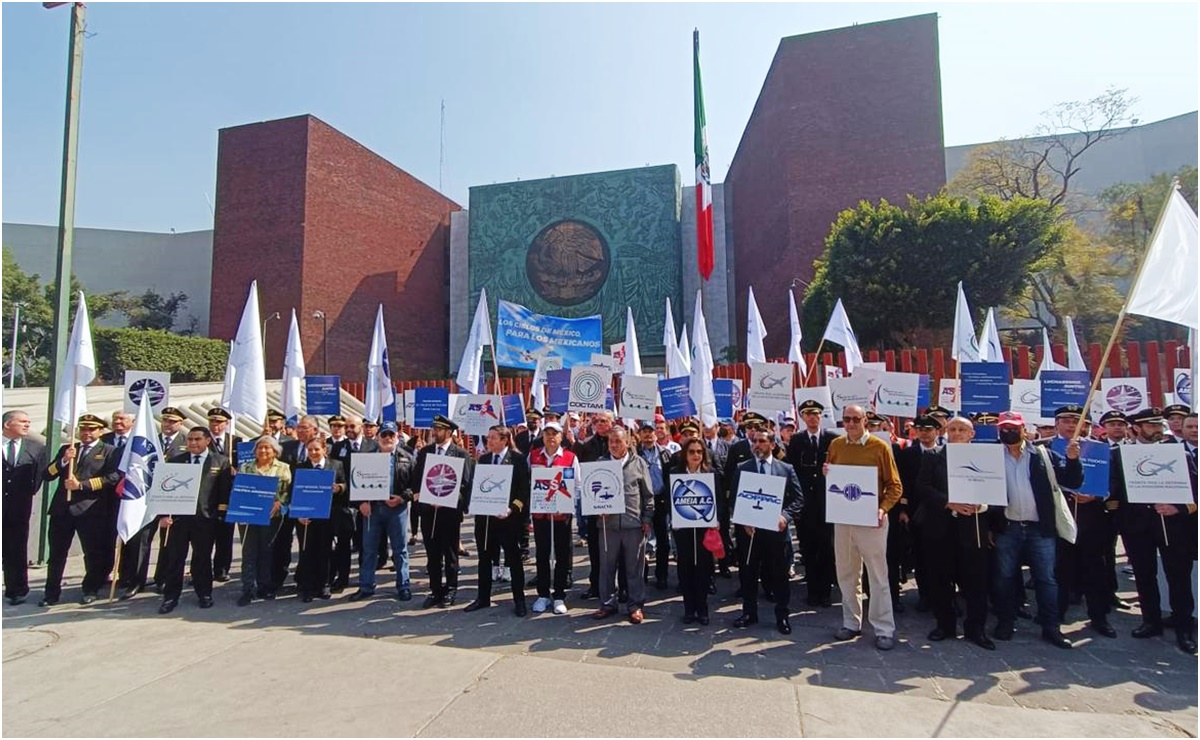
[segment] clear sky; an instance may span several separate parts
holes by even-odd
[[[1197,110],[1197,3],[1119,4],[907,3],[477,5],[89,3],[84,64],[77,215],[78,226],[154,231],[210,229],[219,128],[309,112],[436,188],[439,175],[439,104],[446,103],[444,193],[466,207],[471,185],[675,162],[686,184],[693,181],[691,31],[699,27],[713,180],[723,180],[781,37],[928,12],[938,12],[945,140],[948,146],[1022,136],[1038,125],[1041,112],[1058,102],[1088,99],[1111,87],[1129,88],[1143,123]],[[48,224],[57,223],[69,9],[5,2],[2,12],[3,221]]]

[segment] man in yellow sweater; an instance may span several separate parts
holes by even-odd
[[[876,468],[878,475],[879,504],[876,527],[834,524],[834,546],[837,577],[842,599],[843,626],[835,632],[837,640],[849,640],[861,635],[862,617],[861,571],[865,562],[871,589],[868,618],[875,633],[875,644],[878,650],[891,650],[895,644],[895,626],[889,588],[887,564],[888,512],[901,498],[902,486],[890,445],[866,432],[866,411],[862,406],[850,405],[843,410],[843,423],[846,434],[830,443],[824,472],[828,475],[828,466],[833,464],[871,466]]]

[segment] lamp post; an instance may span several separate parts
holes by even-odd
[[[15,388],[15,376],[17,365],[18,338],[20,326],[20,310],[26,306],[23,302],[14,302],[14,308],[13,329],[11,351],[10,389]]]
[[[322,323],[322,374],[327,376],[327,316],[325,312],[321,310],[315,310],[312,315],[313,318],[320,319]]]
[[[266,360],[267,350],[267,343],[266,339],[267,333],[267,325],[270,320],[277,320],[282,318],[280,314],[277,310],[265,318],[262,324],[262,335],[264,359],[264,365]]]
[[[809,283],[803,280],[798,277],[794,277],[791,282],[789,288],[795,288],[798,284],[806,288],[811,287]]]

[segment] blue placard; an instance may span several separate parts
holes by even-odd
[[[606,389],[606,393],[605,408],[609,411],[615,412],[616,410],[615,397],[613,388],[611,386]]]
[[[659,380],[659,388],[664,416],[668,419],[676,419],[694,415],[695,407],[690,397],[690,377],[683,377]]]
[[[975,435],[971,442],[976,443],[996,443],[999,441],[998,434],[998,426],[992,425],[977,425],[974,427]]]
[[[920,373],[919,378],[917,400],[917,409],[925,409],[931,404],[931,379],[929,375]]]
[[[563,415],[568,412],[571,370],[567,369],[559,369],[546,372],[547,382],[547,406]]]
[[[235,467],[241,464],[255,460],[254,451],[257,439],[249,441],[241,442],[236,445],[235,452],[235,459],[230,463]]]
[[[240,473],[234,477],[227,513],[226,511],[225,522],[264,525],[270,524],[270,516],[276,497],[279,481],[277,477]]]
[[[592,354],[604,354],[602,320],[600,315],[571,319],[539,314],[521,305],[502,300],[497,302],[497,328],[495,349],[498,366],[535,370],[538,359],[545,357],[560,357],[563,361],[562,367],[568,369],[575,365],[590,365]]]
[[[306,402],[305,407],[308,414],[321,415],[332,415],[341,414],[340,397],[340,375],[307,375],[305,379],[306,393]]]
[[[291,499],[288,515],[294,519],[328,519],[330,515],[332,492],[335,478],[333,470],[323,469],[297,468],[294,472]]]
[[[433,420],[436,415],[449,416],[449,389],[442,387],[420,387],[415,389],[414,398],[414,418],[411,425],[417,428],[432,428]]]
[[[1080,439],[1080,459],[1084,472],[1084,481],[1077,491],[1089,495],[1107,498],[1109,494],[1111,449],[1107,443],[1092,440]],[[1056,436],[1051,442],[1051,449],[1065,458],[1068,440]]]
[[[517,394],[501,396],[504,422],[507,426],[516,426],[526,424],[525,410],[522,397]]]
[[[1041,415],[1045,418],[1054,418],[1056,409],[1071,404],[1082,406],[1086,402],[1091,380],[1088,371],[1069,371],[1044,371],[1039,375],[1041,394]]]
[[[1009,386],[1009,367],[1007,363],[963,363],[959,365],[961,393],[961,411],[965,414],[984,412],[1000,413],[1010,408]]]
[[[724,420],[732,420],[734,411],[734,396],[736,392],[736,388],[732,379],[712,379],[716,406],[716,414],[719,419]]]

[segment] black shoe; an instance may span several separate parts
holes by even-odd
[[[422,609],[427,609],[435,607],[441,607],[446,605],[443,597],[439,595],[431,595],[426,598],[422,604]]]
[[[710,579],[708,586],[708,595],[717,595],[717,588],[715,580]]]
[[[514,614],[518,617],[525,617],[527,614],[527,606],[525,600],[515,601],[514,608]]]
[[[218,573],[214,574],[214,580],[218,582],[226,582],[230,580],[228,572],[223,571]]]
[[[448,607],[454,606],[456,602],[456,589],[450,589],[444,598],[444,602],[443,606]]]
[[[724,578],[732,578],[732,574],[729,567],[726,565],[719,566],[718,575]]]
[[[331,584],[330,590],[332,594],[342,594],[349,584],[347,582],[339,579],[335,581]]]
[[[1044,629],[1042,633],[1042,639],[1052,645],[1061,649],[1071,649],[1073,646],[1069,639],[1064,636],[1058,628],[1053,629]]]
[[[51,599],[47,597],[44,597],[36,604],[40,607],[47,607],[56,605],[60,602],[58,598]]]
[[[178,606],[178,599],[165,599],[159,607],[158,612],[161,615],[169,614],[171,612]]]
[[[214,605],[214,601],[213,597],[209,596],[200,596],[199,599],[199,608],[204,609],[212,608]]]
[[[790,635],[792,632],[792,628],[789,620],[786,616],[781,618],[777,619],[777,630],[784,635]]]
[[[323,600],[328,600],[332,598],[331,590],[327,588],[322,590],[316,594],[316,597]]]
[[[1197,655],[1197,643],[1190,633],[1183,631],[1177,631],[1176,637],[1178,648],[1186,654]]]
[[[580,596],[581,599],[586,600],[590,600],[599,598],[599,594],[597,589],[588,587]]]
[[[696,615],[690,613],[686,613],[681,619],[681,623],[688,625],[695,623],[697,619]]]
[[[1022,619],[1033,620],[1035,615],[1031,612],[1027,607],[1023,606],[1018,608],[1016,612],[1016,616]]]
[[[310,603],[314,600],[312,594],[307,592],[302,593],[300,598],[303,603]]]
[[[710,620],[709,615],[705,614],[697,616],[697,621],[700,625],[705,626],[710,625]]]
[[[27,596],[23,595],[19,596],[12,596],[8,597],[9,604],[13,606],[23,604],[27,600]]]
[[[734,620],[732,627],[740,629],[745,628],[751,625],[758,624],[759,620],[757,616],[750,615],[743,612],[739,617]]]
[[[979,633],[965,636],[965,639],[986,650],[993,651],[996,649],[995,643],[983,633]]]
[[[360,589],[348,597],[348,601],[355,602],[365,599],[370,598],[374,596],[374,591],[364,591]]]
[[[1110,638],[1117,638],[1117,631],[1105,620],[1093,620],[1088,624],[1092,630],[1105,637]]]
[[[412,599],[412,594],[411,589],[403,588],[398,591],[397,599],[402,602],[411,601]]]
[[[250,605],[253,599],[253,594],[249,592],[243,592],[236,602],[237,606],[242,607]]]
[[[276,600],[276,591],[272,589],[264,591],[262,598],[267,601]]]
[[[92,603],[97,600],[97,594],[88,593],[83,595],[80,601],[81,605],[87,605]]]
[[[1114,596],[1111,603],[1111,606],[1116,609],[1123,610],[1130,610],[1132,607],[1130,603],[1123,599],[1117,596]]]
[[[484,601],[477,599],[470,603],[463,609],[464,613],[469,613],[492,606],[490,600]]]
[[[1158,623],[1148,623],[1144,622],[1132,631],[1131,636],[1138,639],[1144,639],[1159,636],[1163,634],[1164,629],[1162,625]]]
[[[935,627],[927,636],[930,641],[935,642],[940,642],[944,640],[949,636],[946,631],[939,627]]]
[[[161,583],[155,582],[152,588],[153,592],[158,595],[162,595],[164,590],[164,585]],[[186,585],[190,587],[192,584],[192,580],[189,576]]]
[[[1005,641],[1011,640],[1015,630],[1013,624],[1009,623],[998,623],[993,632],[993,637],[998,640]]]
[[[127,600],[132,598],[142,591],[142,587],[135,585],[122,590],[118,598],[122,601]]]

